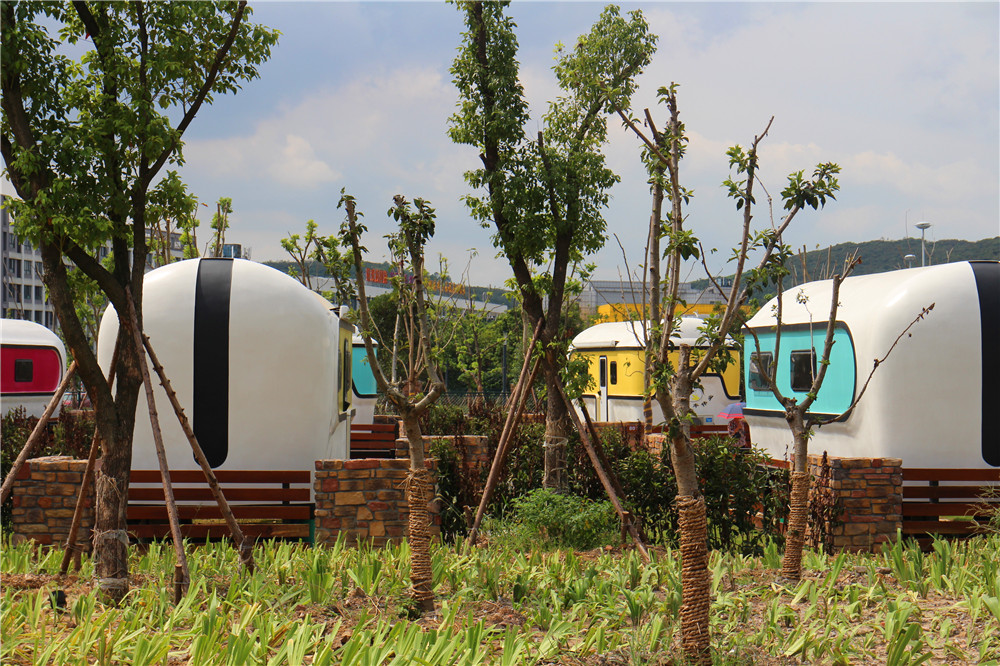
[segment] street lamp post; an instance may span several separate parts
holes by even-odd
[[[925,237],[926,229],[930,227],[932,223],[926,222],[921,222],[914,225],[921,230],[921,265],[923,268],[926,264]]]

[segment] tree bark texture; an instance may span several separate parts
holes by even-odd
[[[682,645],[687,659],[694,664],[711,664],[710,645],[709,614],[711,597],[711,579],[708,568],[706,505],[698,484],[695,456],[690,437],[690,427],[684,417],[690,412],[690,398],[692,386],[689,345],[680,345],[676,372],[671,378],[671,391],[657,391],[657,400],[664,413],[672,415],[669,421],[669,437],[672,463],[678,488],[677,501],[681,542],[682,570],[682,596],[681,619]]]
[[[551,390],[553,385],[550,378],[547,399],[547,410],[544,440],[544,472],[542,486],[547,489],[558,491],[564,490],[566,486],[566,445],[569,429],[569,416],[566,404],[555,390]]]
[[[420,612],[434,612],[435,606],[430,551],[430,517],[427,504],[433,497],[433,480],[426,466],[423,439],[418,420],[418,415],[411,410],[406,410],[403,419],[404,430],[407,438],[410,455],[410,470],[405,483],[405,487],[408,509],[408,537],[411,553],[411,571],[412,597]]]
[[[802,555],[808,518],[809,507],[808,503],[811,481],[807,467],[808,433],[800,410],[794,409],[785,414],[794,435],[793,468],[791,476],[791,490],[790,505],[785,547],[782,562],[782,577],[794,581],[800,580],[802,571]]]
[[[96,500],[95,525],[93,533],[93,547],[96,577],[101,596],[106,601],[117,604],[124,598],[129,588],[127,556],[128,552],[127,517],[128,481],[131,468],[131,428],[117,427],[101,428],[112,432],[110,438],[101,440],[115,442],[115,446],[105,446],[96,483]],[[124,441],[130,445],[123,446]]]

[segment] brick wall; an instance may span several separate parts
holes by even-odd
[[[86,462],[66,456],[52,456],[27,460],[15,482],[12,492],[12,509],[13,532],[15,540],[29,538],[43,544],[64,544],[68,535]],[[89,492],[76,541],[87,551],[90,546],[90,527],[93,523],[93,483]]]
[[[343,532],[349,544],[370,541],[377,547],[405,536],[408,511],[403,485],[409,469],[409,459],[356,459],[352,460],[317,460],[314,481],[315,508],[314,515],[316,520],[315,541],[320,544],[334,540]],[[440,520],[437,503],[432,497],[427,497],[432,518],[431,535],[440,534]],[[428,459],[428,468],[435,471],[435,461]]]
[[[877,548],[881,543],[894,540],[898,531],[902,526],[902,461],[898,458],[828,458],[824,455],[809,455],[809,467],[813,482],[810,501],[813,515],[807,535],[807,542],[814,547],[823,544],[830,552],[849,551],[867,551]]]

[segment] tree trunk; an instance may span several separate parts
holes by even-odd
[[[403,411],[403,423],[410,454],[410,471],[405,485],[408,508],[408,537],[411,553],[411,569],[412,597],[417,607],[422,613],[435,611],[435,606],[430,551],[430,518],[427,504],[433,497],[433,480],[426,466],[423,439],[418,420],[418,415],[408,409]]]
[[[546,373],[546,382],[548,386],[546,423],[544,439],[544,472],[542,484],[543,488],[558,491],[564,490],[566,486],[566,445],[568,433],[570,429],[570,420],[566,404],[561,398],[558,391],[549,375],[556,371],[549,369]]]
[[[60,247],[43,242],[40,247],[45,268],[45,279],[52,304],[58,317],[69,349],[78,364],[77,373],[94,403],[96,431],[102,442],[101,466],[95,484],[96,509],[93,533],[95,572],[101,597],[106,602],[118,604],[128,591],[127,532],[126,512],[136,406],[142,383],[135,343],[127,333],[129,326],[119,314],[116,375],[113,395],[80,323],[67,284],[66,269]]]
[[[131,468],[131,428],[104,422],[99,424],[101,430],[108,433],[101,438],[104,444],[100,470],[96,482],[96,500],[95,523],[93,534],[93,549],[95,564],[95,573],[102,599],[115,605],[122,600],[129,590],[128,565],[127,505],[129,476]]]
[[[671,378],[673,404],[663,405],[672,398],[665,392],[658,393],[657,398],[663,412],[675,414],[669,421],[669,435],[672,463],[678,487],[677,502],[681,543],[682,571],[681,575],[682,587],[681,626],[683,650],[688,661],[693,664],[711,664],[709,618],[711,598],[711,579],[708,567],[706,503],[699,489],[694,451],[691,443],[689,426],[683,416],[689,413],[692,384],[690,376],[690,346],[680,345],[677,373]]]
[[[802,569],[802,552],[804,545],[809,506],[810,476],[807,468],[808,432],[799,410],[785,414],[794,436],[793,468],[791,476],[791,492],[788,525],[786,534],[785,551],[783,556],[781,576],[789,580],[800,581]]]

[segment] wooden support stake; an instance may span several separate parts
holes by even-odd
[[[142,344],[142,336],[133,302],[129,293],[128,300],[129,318],[139,358],[139,364],[146,396],[154,443],[160,471],[171,534],[177,560],[175,566],[180,567],[181,579],[179,584],[182,592],[186,589],[190,580],[190,575],[185,553],[176,504],[162,437],[162,433],[155,404],[153,388]],[[176,588],[178,584],[176,577],[178,572],[175,568],[175,598],[179,601]]]
[[[646,562],[650,562],[651,558],[636,527],[621,504],[610,477],[601,462],[592,440],[590,434],[581,421],[566,393],[562,382],[557,379],[555,385],[580,435],[581,440],[606,493],[623,523],[627,528],[641,555]],[[546,354],[546,358],[551,368],[555,367],[553,352],[549,349]]]
[[[607,473],[610,481],[616,493],[620,496],[624,495],[624,491],[612,469],[606,455],[598,433],[591,419],[585,403],[582,399],[578,399],[578,404],[584,417],[585,424],[590,435],[599,459]]]
[[[176,395],[152,347],[148,336],[143,335],[142,340],[151,362],[169,399],[186,437],[191,445],[194,456],[204,472],[209,486],[237,546],[243,566],[250,572],[254,572],[254,563],[251,543],[246,538],[234,516],[228,502],[225,497],[183,410]]]
[[[500,473],[509,453],[514,434],[518,426],[526,406],[528,394],[537,374],[541,359],[536,359],[528,379],[516,394],[517,400],[512,411],[508,413],[508,417],[493,459],[485,488],[482,495],[469,536],[470,545],[476,545],[479,530],[487,507],[491,499],[499,480]]]
[[[543,323],[541,320],[537,326],[520,371],[519,378],[511,398],[511,406],[504,424],[485,487],[475,517],[469,536],[469,543],[475,546],[480,526],[485,512],[499,479],[499,475],[508,453],[510,440],[523,412],[528,392],[535,379],[539,366],[540,359],[536,359],[529,378],[525,381],[532,351],[541,333]]]
[[[101,446],[100,436],[95,428],[87,463],[83,476],[68,536],[64,549],[64,554],[60,569],[61,576],[67,574],[70,563],[79,549],[76,539],[82,519],[83,510],[96,463],[97,456]],[[107,381],[110,388],[114,383],[118,359],[119,348],[117,340],[109,369]],[[79,559],[77,559],[77,568],[79,568]]]
[[[174,573],[174,601],[175,605],[179,604],[186,590],[187,586],[186,582],[189,578],[185,571],[184,567],[180,564],[175,564]]]
[[[26,461],[33,455],[35,449],[49,420],[60,402],[77,368],[77,363],[75,359],[69,367],[57,389],[19,454],[7,474],[0,489],[0,504],[5,503],[9,498],[12,492],[15,479]]]

